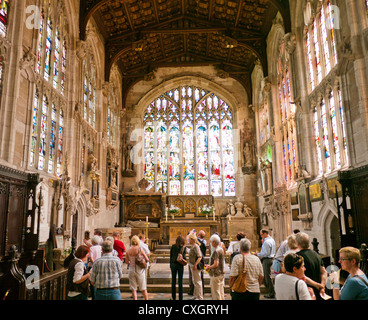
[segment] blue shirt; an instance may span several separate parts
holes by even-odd
[[[341,289],[341,293],[340,300],[368,300],[368,286],[360,279],[356,276],[351,277],[350,273],[345,282],[345,283]],[[368,284],[368,279],[366,275],[359,275],[365,280]]]
[[[264,241],[262,245],[261,252],[257,254],[258,257],[263,258],[272,258],[275,256],[276,246],[274,239],[270,236],[269,236],[265,238],[264,237]]]

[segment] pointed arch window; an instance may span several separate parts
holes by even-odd
[[[63,147],[64,141],[64,113],[63,108],[66,104],[65,90],[67,67],[67,26],[61,7],[57,5],[57,2],[43,1],[40,8],[39,27],[37,41],[37,55],[36,72],[38,76],[33,102],[29,162],[30,167],[60,177],[63,169],[64,153]]]
[[[279,110],[282,139],[283,169],[285,181],[289,187],[295,182],[298,168],[297,147],[297,142],[296,131],[294,126],[295,108],[293,104],[291,80],[289,57],[284,42],[280,48],[280,55],[278,63],[278,81],[279,103]]]
[[[233,110],[224,100],[215,93],[201,88],[189,86],[182,86],[166,92],[152,102],[147,108],[144,115],[144,177],[149,181],[151,190],[166,192],[170,195],[207,195],[211,194],[217,197],[235,196],[235,176],[233,136]]]
[[[38,34],[37,55],[37,60],[36,71],[43,77],[45,81],[50,83],[53,87],[56,90],[63,95],[65,94],[67,57],[67,48],[66,33],[63,18],[58,17],[58,19],[51,14],[51,7],[42,7],[40,13],[40,26]],[[59,23],[55,25],[54,21],[59,21]]]
[[[316,14],[310,23],[306,26],[305,33],[305,50],[307,53],[306,57],[307,71],[309,82],[309,91],[313,91],[323,80],[337,64],[336,36],[335,31],[335,22],[333,19],[333,7],[331,4],[330,0],[323,0],[321,4],[320,9]]]

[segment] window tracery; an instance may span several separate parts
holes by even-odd
[[[145,179],[150,182],[150,187],[157,191],[166,192],[170,195],[206,195],[211,194],[216,197],[227,196],[235,196],[235,181],[233,131],[233,110],[224,100],[214,93],[201,88],[189,86],[182,86],[166,92],[152,102],[147,108],[144,115],[144,154],[145,162],[144,169]]]

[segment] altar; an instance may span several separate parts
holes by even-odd
[[[212,234],[216,232],[220,232],[220,224],[217,220],[209,219],[189,219],[178,218],[171,220],[167,220],[161,221],[160,226],[160,231],[163,243],[171,245],[175,243],[176,239],[179,235],[184,237],[186,239],[187,234],[194,229],[197,233],[201,230],[205,231],[206,234],[205,239],[209,244],[209,239]]]

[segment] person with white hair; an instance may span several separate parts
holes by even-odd
[[[214,249],[212,253],[210,258],[209,265],[205,265],[205,270],[209,273],[210,277],[210,283],[212,299],[215,300],[224,300],[224,258],[224,252],[221,246],[221,238],[215,234],[211,236],[210,241],[211,244]]]
[[[232,283],[240,274],[243,270],[246,274],[246,292],[236,292],[231,288],[231,294],[232,300],[260,300],[260,287],[262,283],[264,278],[264,274],[262,264],[259,258],[254,255],[250,252],[251,247],[251,243],[249,239],[244,238],[240,240],[240,254],[236,255],[232,261],[229,279],[229,283]]]
[[[92,263],[102,256],[102,247],[100,243],[100,238],[98,235],[94,235],[91,240],[92,244],[91,248],[90,249],[90,259]]]

